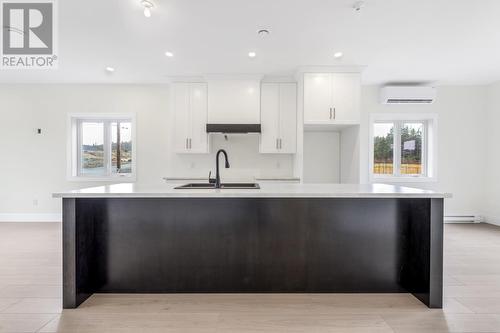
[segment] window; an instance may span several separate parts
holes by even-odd
[[[70,178],[74,180],[113,180],[119,178],[135,179],[135,155],[134,147],[135,143],[134,116],[125,116],[111,115],[107,116],[99,115],[88,115],[78,116],[72,115],[70,118],[70,125],[69,140],[71,148],[69,154],[71,158],[68,164]]]
[[[436,159],[437,117],[433,115],[410,115],[372,114],[370,141],[371,140],[370,172],[372,181],[383,179],[390,181],[428,181],[436,179]]]

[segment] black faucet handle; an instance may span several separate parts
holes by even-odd
[[[216,183],[216,179],[215,178],[211,178],[211,170],[209,173],[208,180],[210,184],[214,184]]]

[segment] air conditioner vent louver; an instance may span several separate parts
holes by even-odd
[[[387,103],[392,104],[428,104],[433,103],[433,100],[431,99],[389,99],[388,98]]]
[[[381,89],[381,104],[431,104],[435,101],[436,95],[436,88],[432,87],[418,86],[386,86]]]

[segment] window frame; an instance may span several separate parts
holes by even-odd
[[[415,182],[437,182],[437,154],[438,142],[437,138],[438,118],[437,114],[405,113],[401,114],[393,113],[375,113],[370,115],[369,132],[369,178],[370,182],[406,182],[410,183]],[[404,123],[423,123],[422,144],[422,174],[406,175],[401,174],[401,161],[402,157],[401,136],[401,129]],[[374,173],[374,125],[377,123],[390,123],[394,123],[394,138],[393,161],[393,174],[391,175]]]
[[[104,181],[119,181],[136,182],[136,148],[137,144],[136,135],[136,118],[135,114],[120,114],[68,114],[67,153],[67,181],[93,181],[97,182]],[[103,145],[104,153],[104,162],[107,173],[106,175],[98,175],[94,176],[81,174],[81,154],[82,134],[81,127],[83,122],[92,122],[103,123],[104,139]],[[132,147],[132,154],[131,173],[127,174],[113,174],[111,171],[112,167],[111,154],[112,135],[110,129],[112,123],[117,121],[130,122],[132,127],[131,133]]]

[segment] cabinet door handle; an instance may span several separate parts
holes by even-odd
[[[279,147],[278,143],[278,139],[276,137],[276,149],[280,149],[277,147]]]
[[[192,149],[192,140],[193,139],[189,138],[189,149]]]
[[[336,119],[336,109],[334,106],[333,111],[333,119]]]
[[[282,140],[280,137],[279,142],[279,148],[281,151],[282,147]]]
[[[330,119],[332,119],[332,108],[330,108]]]
[[[185,147],[187,150],[188,148],[188,138],[186,138]]]

